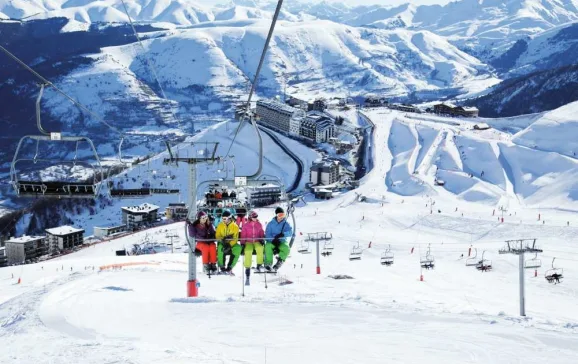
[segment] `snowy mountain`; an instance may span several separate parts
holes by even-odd
[[[281,91],[287,76],[287,93],[334,96],[347,94],[362,95],[370,91],[389,96],[402,96],[414,92],[426,91],[432,94],[449,95],[482,90],[498,81],[491,74],[487,66],[451,45],[443,38],[426,31],[390,30],[372,30],[350,27],[328,21],[309,21],[297,23],[289,22],[280,24],[271,43],[271,48],[263,68],[257,91],[262,95],[273,96]],[[241,25],[235,21],[224,22],[219,25],[197,25],[190,29],[176,29],[165,32],[158,32],[144,40],[144,50],[137,43],[103,48],[102,53],[85,56],[91,63],[75,70],[58,81],[59,86],[91,109],[107,115],[121,127],[134,125],[134,118],[118,118],[134,99],[153,102],[157,96],[151,93],[157,85],[145,60],[150,59],[166,92],[177,102],[174,107],[181,112],[225,112],[232,102],[246,94],[246,86],[257,67],[259,53],[270,24],[265,20],[245,20]],[[76,113],[67,101],[47,93],[47,103],[54,117],[67,123],[74,123]]]
[[[572,65],[564,67],[532,73],[528,75],[509,79],[495,86],[485,95],[466,101],[467,104],[478,107],[481,115],[486,117],[511,116],[533,113],[555,109],[564,105],[578,100],[578,66]]]
[[[492,64],[496,69],[510,77],[529,74],[534,72],[554,69],[575,64],[575,60],[578,56],[578,22],[562,25],[528,38],[519,40],[512,48],[501,57],[495,60]]]

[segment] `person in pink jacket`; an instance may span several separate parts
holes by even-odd
[[[252,255],[255,250],[257,258],[257,271],[262,271],[264,256],[264,232],[263,227],[258,218],[258,213],[252,210],[249,214],[248,222],[243,225],[243,229],[241,233],[242,242],[245,246],[244,251],[244,265],[247,278],[247,285],[250,274],[252,262]]]

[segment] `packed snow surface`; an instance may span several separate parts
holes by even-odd
[[[562,198],[562,174],[576,171],[573,158],[516,145],[509,134],[498,130],[474,131],[468,121],[420,116],[412,117],[382,109],[366,113],[375,124],[373,167],[357,190],[339,194],[329,201],[316,201],[307,195],[295,210],[297,237],[290,256],[276,277],[252,274],[250,286],[243,287],[242,259],[235,269],[236,276],[205,277],[197,266],[200,284],[199,298],[186,298],[187,262],[183,223],[168,225],[96,245],[51,261],[0,269],[0,336],[7,349],[0,352],[0,362],[28,363],[69,362],[100,363],[113,361],[147,363],[294,363],[298,361],[321,363],[383,362],[428,363],[575,363],[578,356],[578,314],[576,308],[578,281],[578,249],[573,242],[578,238],[578,220],[571,197]],[[518,286],[518,256],[497,254],[506,239],[533,239],[544,252],[538,255],[542,267],[524,270],[526,286],[526,317],[519,317]],[[321,274],[317,275],[315,254],[300,254],[296,250],[316,249],[304,241],[306,233],[325,232],[333,233],[334,254],[321,258]],[[115,256],[115,251],[145,241],[168,244],[168,232],[180,235],[171,252],[140,256]],[[558,193],[558,206],[526,205],[527,200],[547,202],[539,197],[541,190]],[[494,269],[483,273],[465,264],[469,252],[473,260],[490,259]],[[564,269],[562,284],[548,284],[543,276],[552,266]],[[428,253],[435,259],[435,270],[420,270],[420,258]],[[389,247],[394,255],[394,265],[382,266],[379,260]],[[258,209],[261,222],[272,218],[273,209]],[[354,247],[362,250],[361,260],[351,261],[348,256]],[[443,187],[434,185],[436,174],[447,182]],[[348,275],[354,279],[334,280],[329,275]],[[541,153],[556,155],[538,162]],[[356,192],[367,197],[366,202],[358,202]],[[122,269],[106,269],[112,264],[124,265]]]

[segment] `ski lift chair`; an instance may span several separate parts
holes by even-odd
[[[42,126],[40,116],[40,102],[45,85],[41,83],[39,94],[36,101],[36,113],[37,127],[41,135],[28,135],[21,138],[13,158],[10,171],[10,179],[17,195],[21,197],[46,197],[69,198],[95,198],[99,193],[101,182],[104,178],[103,171],[98,154],[91,139],[80,136],[64,136],[59,132],[48,132]],[[74,143],[75,151],[73,159],[69,160],[56,160],[52,158],[41,157],[40,148],[40,142],[67,144]],[[46,168],[69,166],[68,177],[48,181],[41,177],[42,171],[37,167],[26,171],[33,176],[24,178],[18,166],[27,162],[36,165],[45,163]],[[95,162],[91,163],[77,159],[80,143],[87,143],[91,154],[94,156]],[[35,142],[36,149],[33,158],[21,154],[21,148],[29,141]],[[87,175],[86,171],[72,170],[82,168],[90,172],[88,179],[75,177],[74,174]],[[96,177],[100,174],[100,178]]]
[[[482,272],[490,271],[492,268],[492,261],[487,259],[484,259],[485,251],[482,254],[482,258],[478,263],[476,266],[476,269]]]
[[[305,254],[310,254],[311,252],[308,242],[303,241],[298,249],[297,248],[298,253]]]
[[[466,259],[466,266],[477,266],[479,262],[478,258],[477,257],[477,250],[478,249],[474,248],[474,252],[475,252],[474,256]]]
[[[333,254],[334,246],[334,244],[330,241],[326,241],[325,243],[324,241],[324,245],[322,249],[321,255],[325,256],[329,256]]]
[[[535,256],[535,257],[531,259],[525,261],[524,268],[527,269],[533,269],[541,267],[541,260],[537,258],[538,253],[536,251]]]
[[[554,266],[554,262],[556,258],[554,257],[552,261],[552,268],[546,271],[545,274],[545,279],[546,279],[548,283],[557,284],[562,282],[563,276],[563,269],[561,268],[555,268]]]
[[[389,246],[383,253],[380,260],[382,266],[383,265],[389,266],[393,264],[394,260],[394,255],[392,251],[391,253],[391,247]]]
[[[428,253],[427,255],[421,257],[420,260],[420,264],[422,268],[429,269],[433,269],[435,266],[435,260],[434,256],[433,256]]]
[[[357,244],[353,246],[350,253],[349,258],[350,261],[357,260],[361,260],[363,250],[360,245],[358,241]]]
[[[433,255],[431,255],[431,248],[428,244],[428,249],[425,255],[420,258],[420,265],[422,268],[429,269],[433,269],[435,266],[435,259]]]

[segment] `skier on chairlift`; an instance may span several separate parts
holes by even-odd
[[[238,243],[239,233],[239,229],[237,225],[233,220],[231,213],[225,210],[222,214],[221,221],[217,227],[216,232],[216,238],[218,242],[217,249],[217,258],[220,271],[224,273],[230,273],[239,259],[242,248]],[[225,255],[229,256],[228,264],[225,266]]]
[[[292,236],[292,228],[287,219],[284,209],[281,207],[277,207],[275,211],[276,216],[267,224],[265,235],[266,244],[265,245],[265,257],[264,261],[265,265],[265,269],[269,272],[276,272],[282,265],[288,256],[289,254],[290,248],[287,242],[286,237]],[[272,268],[271,265],[273,262],[273,257],[275,253],[278,253],[278,260]]]
[[[262,272],[262,270],[264,259],[264,247],[263,245],[265,236],[262,224],[258,219],[258,215],[256,211],[251,211],[249,214],[249,220],[244,225],[241,235],[242,241],[244,245],[244,260],[245,274],[248,282],[250,275],[252,263],[252,257],[253,251],[255,251],[257,264],[256,269],[258,272]]]
[[[206,212],[200,210],[197,214],[197,219],[193,222],[187,221],[189,236],[194,237],[196,241],[196,250],[200,251],[202,257],[203,267],[203,271],[206,273],[216,273],[217,269],[217,254],[215,242],[210,239],[215,239],[215,230]]]

